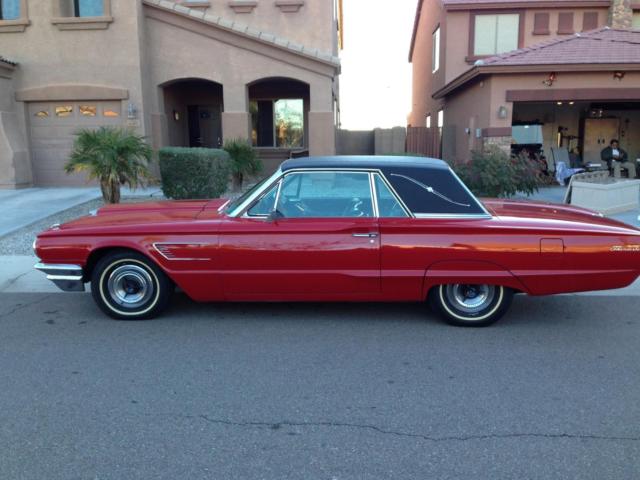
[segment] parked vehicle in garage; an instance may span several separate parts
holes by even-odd
[[[184,201],[105,206],[92,215],[41,232],[34,247],[41,262],[36,266],[63,290],[82,291],[90,281],[93,298],[104,312],[117,319],[144,319],[156,316],[167,306],[176,285],[195,301],[370,301],[427,302],[449,323],[465,326],[486,326],[498,320],[507,310],[515,293],[542,295],[626,287],[640,275],[640,230],[588,210],[564,205],[500,199],[476,199],[444,161],[411,157],[322,157],[287,160],[275,173],[235,200]]]

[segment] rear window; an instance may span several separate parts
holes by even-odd
[[[439,215],[482,214],[486,213],[481,207],[474,197],[453,174],[449,169],[403,168],[384,169],[383,172],[387,179],[411,211],[415,214],[435,214]]]

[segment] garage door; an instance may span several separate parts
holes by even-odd
[[[29,103],[28,108],[30,131],[30,147],[34,180],[34,184],[38,186],[87,186],[87,179],[85,174],[75,174],[67,175],[64,171],[64,166],[67,161],[75,139],[75,133],[82,128],[95,128],[105,125],[117,126],[122,124],[122,103],[118,101],[88,101],[78,102],[64,101],[62,102]]]

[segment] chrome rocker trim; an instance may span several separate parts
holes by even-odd
[[[37,263],[34,268],[46,274],[46,278],[54,283],[59,288],[64,291],[71,292],[81,292],[85,291],[85,286],[83,280],[83,271],[81,266],[70,264],[49,264]]]

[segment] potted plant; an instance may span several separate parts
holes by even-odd
[[[240,190],[242,186],[245,175],[254,175],[258,173],[262,170],[262,164],[254,149],[247,140],[240,138],[235,138],[224,142],[223,148],[229,155],[231,162],[231,170],[234,190]]]
[[[78,172],[87,172],[89,179],[97,179],[100,184],[103,198],[105,203],[120,203],[120,185],[128,185],[131,189],[143,184],[150,177],[148,165],[151,160],[153,151],[143,138],[130,130],[116,127],[101,127],[95,130],[89,129],[83,129],[78,132],[70,158],[64,168],[67,173]]]

